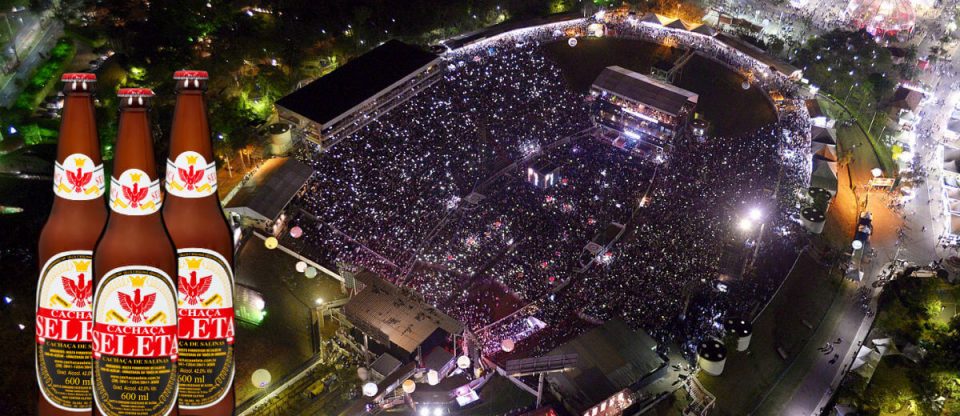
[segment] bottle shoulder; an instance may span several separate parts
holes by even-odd
[[[114,213],[108,222],[103,234],[97,244],[94,253],[94,267],[98,276],[117,267],[136,265],[141,265],[155,267],[171,275],[176,274],[176,256],[174,247],[158,215],[152,215],[147,218],[133,218]]]

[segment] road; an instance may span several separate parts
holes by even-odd
[[[846,174],[840,173],[840,191],[831,210],[856,210],[856,215],[865,210],[873,214],[874,234],[871,238],[871,247],[876,253],[875,257],[867,257],[862,265],[863,281],[845,286],[839,300],[842,306],[839,318],[819,330],[815,337],[819,342],[810,344],[802,354],[814,363],[796,385],[776,385],[771,390],[786,390],[790,399],[783,403],[760,403],[755,413],[797,416],[819,415],[848,370],[873,323],[874,317],[863,313],[857,293],[858,288],[866,288],[870,310],[875,311],[880,289],[871,287],[882,268],[896,256],[900,259],[922,265],[943,257],[937,248],[938,237],[944,233],[947,224],[940,176],[943,150],[941,132],[960,95],[950,87],[957,79],[951,75],[958,69],[955,59],[922,75],[922,82],[932,87],[932,99],[922,109],[922,119],[915,130],[932,134],[919,134],[914,152],[929,175],[925,186],[917,186],[914,198],[900,211],[889,208],[894,196],[881,191],[869,191],[864,185],[872,178],[871,169],[879,167],[879,162],[869,143],[840,143],[840,151],[854,153]],[[801,37],[836,28],[843,12],[836,0],[808,0],[803,10],[750,1],[718,7],[764,26],[764,34]],[[917,21],[921,57],[937,37],[939,13],[928,13]],[[830,355],[817,351],[823,341],[842,339]],[[795,22],[784,29],[782,23]],[[944,103],[936,103],[939,98],[946,98]],[[901,229],[904,233],[901,239],[897,234]],[[785,382],[796,379],[784,377]],[[805,20],[813,24],[804,25]]]
[[[63,33],[62,24],[58,21],[34,19],[21,28],[14,41],[18,46],[17,53],[22,61],[12,74],[7,74],[0,78],[0,107],[9,107],[15,100],[19,91],[16,80],[27,79],[36,67],[44,61],[41,53],[49,50]]]

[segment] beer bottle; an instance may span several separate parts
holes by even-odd
[[[207,72],[183,70],[175,73],[177,95],[170,140],[170,150],[165,177],[167,196],[163,209],[164,221],[177,250],[179,277],[179,406],[181,415],[233,415],[235,404],[233,386],[234,375],[233,240],[217,194],[217,176],[206,112],[204,93],[208,77]]]
[[[103,198],[105,186],[103,169],[94,117],[93,92],[96,75],[88,73],[68,73],[63,75],[65,97],[54,172],[53,189],[55,196],[50,214],[40,236],[38,249],[40,270],[36,303],[36,334],[35,363],[39,388],[38,415],[70,415],[89,414],[92,402],[90,381],[91,355],[91,302],[93,291],[91,267],[93,249],[108,217]]]
[[[112,211],[104,231],[94,251],[95,290],[93,304],[93,391],[95,415],[118,416],[132,415],[147,416],[177,414],[177,288],[173,277],[177,272],[176,253],[163,222],[160,211],[162,199],[154,156],[148,109],[148,103],[154,92],[143,88],[125,88],[118,91],[121,106],[116,150],[109,194],[109,205]]]

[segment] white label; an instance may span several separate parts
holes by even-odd
[[[214,161],[208,163],[202,155],[193,151],[181,152],[173,161],[167,159],[167,165],[165,187],[168,193],[179,197],[190,198],[200,198],[214,194],[217,188],[216,165]]]
[[[36,336],[35,361],[37,378],[43,398],[58,409],[77,412],[90,411],[92,398],[90,385],[91,365],[91,320],[93,285],[91,273],[92,251],[78,250],[58,253],[47,261],[41,270],[36,301]]]
[[[230,391],[234,375],[234,340],[233,277],[231,268],[224,257],[214,251],[198,248],[178,249],[179,290],[178,313],[179,339],[179,358],[178,362],[180,379],[178,405],[185,409],[200,409],[210,407],[222,401]]]
[[[53,180],[53,188],[56,196],[70,200],[90,200],[98,198],[103,195],[105,183],[103,164],[95,165],[91,158],[84,154],[76,153],[65,157],[63,165],[56,161]]]
[[[176,332],[177,326],[176,287],[169,275],[157,268],[146,266],[123,266],[106,272],[98,282],[94,298],[93,317],[93,391],[94,401],[100,413],[109,416],[135,415],[148,416],[167,415],[176,409],[178,385],[177,370],[178,349]]]
[[[157,179],[152,180],[144,171],[137,169],[129,169],[121,173],[119,178],[111,177],[110,200],[110,208],[119,214],[140,216],[155,213],[162,207],[162,193]]]

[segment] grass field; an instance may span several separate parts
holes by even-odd
[[[720,64],[696,55],[686,64],[676,82],[677,86],[699,94],[697,110],[711,123],[712,133],[721,136],[733,136],[752,131],[776,121],[776,116],[773,108],[762,92],[754,88],[742,90],[743,77]],[[586,92],[595,79],[606,66],[617,65],[647,75],[652,67],[660,62],[674,62],[682,52],[662,45],[636,40],[608,38],[592,39],[580,39],[576,47],[571,47],[564,41],[546,45],[546,55],[561,67],[572,89],[579,92]],[[735,100],[736,105],[731,105],[731,100]]]
[[[699,378],[703,385],[717,397],[717,415],[742,415],[751,412],[759,401],[774,384],[811,337],[833,303],[840,280],[839,276],[831,275],[827,267],[819,264],[813,257],[804,253],[776,296],[754,323],[754,331],[749,351],[745,353],[731,352],[726,363],[724,373],[717,378],[700,372]],[[781,358],[778,347],[788,355],[786,359]]]

